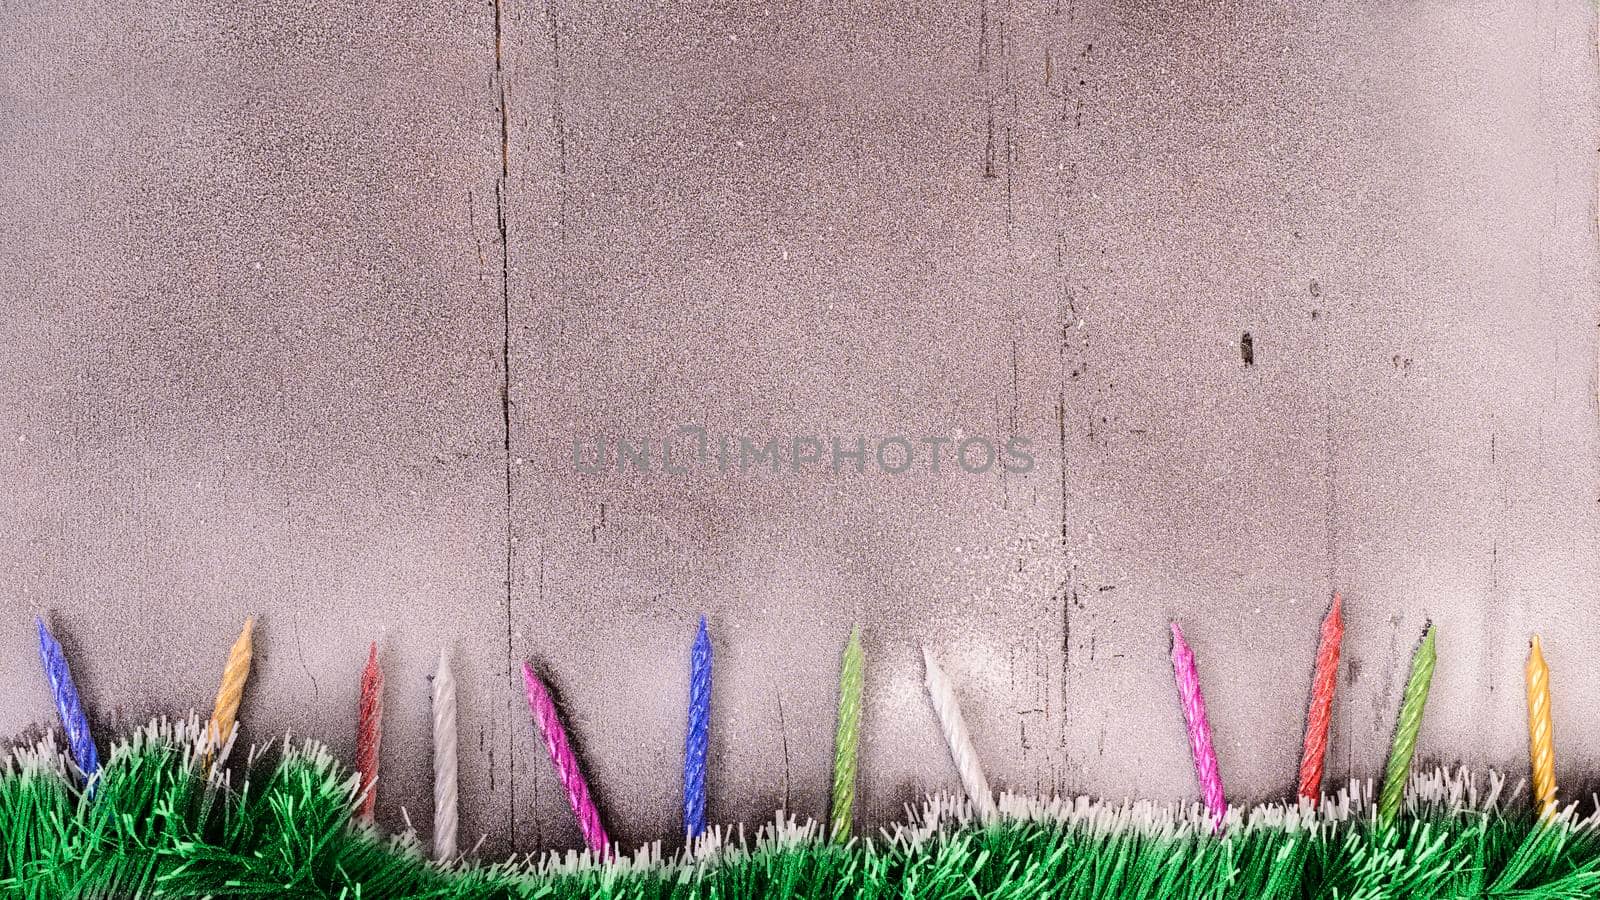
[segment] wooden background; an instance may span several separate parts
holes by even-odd
[[[0,7],[0,734],[52,719],[31,636],[33,614],[47,611],[71,654],[102,739],[153,714],[207,710],[229,645],[246,614],[260,615],[258,660],[243,712],[246,739],[311,734],[348,758],[366,642],[383,634],[389,691],[379,821],[431,822],[428,676],[441,644],[459,656],[464,828],[492,853],[577,846],[578,835],[528,720],[514,667],[530,656],[556,686],[613,832],[629,843],[676,834],[688,648],[697,614],[710,616],[717,656],[710,820],[726,824],[825,811],[839,652],[852,621],[865,627],[868,667],[859,818],[882,824],[925,791],[957,786],[921,691],[920,643],[933,647],[954,679],[993,782],[1010,790],[1187,799],[1196,794],[1167,661],[1169,618],[1181,620],[1199,657],[1230,798],[1250,802],[1291,792],[1317,624],[1334,589],[1345,592],[1349,627],[1329,775],[1369,777],[1380,769],[1410,650],[1427,617],[1439,624],[1440,663],[1421,741],[1425,756],[1524,771],[1522,665],[1529,630],[1547,636],[1562,782],[1593,778],[1599,730],[1600,442],[1596,404],[1599,91],[1593,2],[1196,3],[988,0],[965,4],[235,3],[59,3]],[[981,435],[1030,439],[1039,463],[1030,473],[731,473],[578,475],[569,458],[575,436],[659,437],[684,423],[735,436]]]

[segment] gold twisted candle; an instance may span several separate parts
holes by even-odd
[[[830,830],[831,839],[841,844],[850,838],[856,783],[864,657],[860,640],[860,629],[857,625],[852,632],[842,659]]]
[[[1421,725],[1422,718],[1436,662],[1435,629],[1431,622],[1427,626],[1424,638],[1414,654],[1389,756],[1385,777],[1379,798],[1379,822],[1386,826],[1393,822],[1401,807]]]
[[[207,755],[222,748],[231,738],[237,719],[238,711],[250,668],[253,649],[253,635],[254,617],[248,617],[229,654],[208,726],[207,739]]]
[[[1533,635],[1525,670],[1530,743],[1530,759],[1533,787],[1533,799],[1541,817],[1549,818],[1556,812],[1556,786],[1554,774],[1552,714],[1549,687],[1549,671],[1543,656],[1539,636]]]

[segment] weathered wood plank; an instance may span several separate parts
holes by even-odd
[[[868,688],[859,821],[882,823],[926,790],[956,786],[921,691],[918,643],[931,645],[953,677],[992,780],[1005,788],[1185,799],[1195,794],[1167,666],[1166,619],[1180,617],[1200,659],[1230,796],[1256,800],[1290,791],[1316,625],[1331,590],[1344,589],[1350,626],[1330,776],[1369,775],[1380,763],[1411,641],[1428,615],[1440,624],[1440,661],[1423,754],[1521,767],[1520,666],[1527,630],[1549,633],[1558,734],[1583,734],[1600,679],[1580,666],[1597,572],[1595,135],[1600,118],[1593,7],[1573,3],[1182,8],[1078,2],[875,8],[831,4],[657,8],[502,1],[464,8],[46,8],[0,10],[0,292],[9,315],[0,320],[0,610],[0,733],[18,733],[49,715],[26,625],[35,609],[50,609],[106,727],[206,705],[239,619],[261,614],[261,657],[244,712],[250,739],[294,728],[348,753],[364,642],[387,625],[391,690],[380,821],[428,824],[427,676],[441,642],[457,647],[463,707],[463,834],[488,832],[487,852],[577,846],[577,834],[524,713],[515,666],[533,657],[560,694],[615,834],[630,843],[676,833],[687,650],[698,613],[711,616],[717,656],[710,820],[729,824],[825,810],[839,651],[852,621],[866,627]],[[685,424],[757,442],[818,436],[824,459],[801,473],[697,464],[686,475],[659,472],[661,441]],[[907,438],[919,452],[909,473],[829,471],[829,440]],[[603,437],[652,441],[656,472],[575,472],[571,444]],[[970,437],[1030,440],[1031,471],[962,472],[954,445]],[[1574,740],[1557,775],[1588,773],[1596,760]],[[947,438],[940,473],[929,472],[927,437]]]

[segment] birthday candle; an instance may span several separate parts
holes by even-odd
[[[705,827],[705,786],[710,708],[712,652],[705,617],[701,616],[698,631],[691,649],[688,724],[686,736],[684,770],[684,825],[687,838],[691,841],[700,836]]]
[[[375,640],[369,649],[369,657],[361,678],[355,763],[360,779],[361,798],[356,811],[359,818],[371,820],[374,815],[382,733],[383,699],[383,675],[378,660],[378,646]]]
[[[247,617],[242,630],[231,649],[224,670],[207,731],[207,757],[212,752],[220,749],[232,737],[243,692],[249,673],[253,648],[253,617]]]
[[[458,811],[458,780],[456,702],[456,686],[447,650],[441,648],[438,665],[433,680],[434,796],[434,837],[435,857],[440,860],[452,859],[457,853]]]
[[[94,775],[99,769],[97,750],[90,733],[89,723],[62,648],[40,617],[36,617],[40,657],[72,756],[79,770],[87,777]]]
[[[982,820],[990,822],[997,814],[995,799],[979,763],[976,751],[966,726],[949,678],[937,664],[925,646],[923,650],[926,673],[926,687],[957,770],[968,797]]]
[[[542,734],[546,748],[574,813],[586,844],[591,851],[603,856],[609,853],[610,840],[603,827],[600,817],[556,709],[545,685],[535,674],[531,663],[526,661],[522,664],[526,695],[530,710]]]
[[[1211,819],[1213,831],[1220,829],[1226,810],[1223,787],[1193,653],[1185,640],[1178,623],[1171,624],[1172,640],[1171,656],[1177,688],[1185,717],[1194,764],[1203,799]]]
[[[1525,670],[1530,742],[1530,758],[1533,786],[1533,796],[1541,817],[1549,817],[1556,812],[1556,787],[1553,763],[1553,728],[1549,686],[1549,671],[1543,656],[1539,636],[1533,635]]]
[[[1399,812],[1404,796],[1411,763],[1414,755],[1424,709],[1436,662],[1435,628],[1429,621],[1422,641],[1414,655],[1398,718],[1387,766],[1385,778],[1379,797],[1379,822],[1384,825],[1392,823]]]
[[[836,740],[830,832],[833,841],[843,843],[850,839],[857,768],[864,658],[860,640],[860,629],[857,625],[852,630],[842,661]]]
[[[1344,627],[1342,617],[1340,596],[1335,594],[1331,606],[1322,623],[1320,640],[1317,652],[1299,772],[1298,795],[1313,804],[1317,802],[1321,793],[1333,699],[1337,680],[1337,670]]]

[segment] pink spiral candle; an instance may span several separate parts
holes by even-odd
[[[546,687],[534,672],[531,663],[524,661],[523,674],[527,699],[532,716],[537,722],[558,777],[564,788],[588,848],[600,856],[608,855],[610,842],[553,702]]]
[[[1220,829],[1226,810],[1223,787],[1193,653],[1176,622],[1171,624],[1172,638],[1171,656],[1176,684],[1186,721],[1190,746],[1203,799],[1211,818],[1213,831]]]

